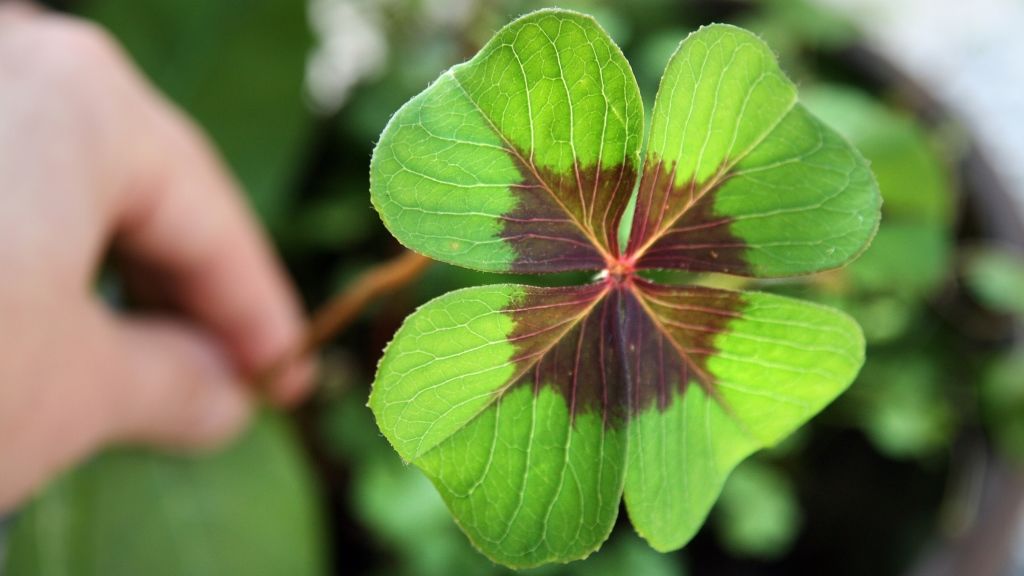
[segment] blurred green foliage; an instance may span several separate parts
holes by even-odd
[[[78,576],[183,576],[220,576],[225,574],[314,576],[325,573],[325,554],[321,515],[312,480],[284,419],[267,414],[259,418],[245,438],[223,453],[210,457],[188,457],[156,454],[148,451],[126,449],[109,451],[55,482],[27,509],[22,512],[12,533],[6,575],[19,576],[39,574]]]
[[[242,182],[258,215],[274,230],[288,213],[299,169],[307,149],[312,120],[303,98],[304,63],[313,41],[301,3],[290,0],[222,0],[206,2],[182,2],[174,0],[90,0],[82,4],[82,13],[110,29],[152,81],[205,129]]]
[[[1000,313],[1024,316],[1024,252],[1000,246],[991,245],[973,247],[966,251],[962,259],[962,279],[973,296],[983,305],[990,310]]]
[[[851,401],[856,402],[860,424],[880,451],[896,458],[930,455],[949,446],[954,432],[955,410],[944,386],[942,366],[928,354],[901,349],[897,351],[879,351],[874,354],[862,373],[855,397]]]
[[[981,399],[985,418],[990,432],[998,446],[1004,453],[1018,463],[1024,462],[1024,350],[1019,348],[992,358],[982,373],[981,388]]]
[[[715,509],[715,526],[724,546],[737,556],[758,558],[768,560],[780,557],[788,551],[797,535],[801,519],[801,512],[791,483],[785,475],[764,462],[762,458],[755,458],[744,462],[730,476]]]
[[[1024,350],[1019,343],[1011,349],[991,351],[985,359],[980,377],[980,401],[984,422],[991,437],[1002,453],[1017,463],[1024,462]],[[1018,326],[1024,325],[1024,253],[1003,245],[989,244],[968,247],[961,259],[961,277],[964,284],[976,300],[987,309],[998,314],[1011,316]]]
[[[804,57],[809,50],[836,49],[845,47],[857,39],[857,34],[853,25],[842,17],[818,3],[813,3],[806,0],[757,0],[758,9],[741,18],[739,24],[758,33],[778,54],[785,67],[790,70],[790,74],[811,74]]]

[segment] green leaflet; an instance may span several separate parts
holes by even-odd
[[[636,80],[620,51],[591,17],[557,10],[544,10],[524,17],[499,32],[472,60],[448,70],[439,80],[400,109],[385,128],[371,163],[371,197],[389,230],[406,246],[439,260],[486,271],[544,272],[604,268],[605,256],[617,252],[615,229],[633,189],[644,115]]]
[[[683,546],[702,524],[730,472],[741,460],[758,449],[775,445],[843,392],[856,375],[864,360],[864,341],[856,324],[848,316],[832,309],[769,294],[746,293],[744,314],[716,339],[717,354],[708,361],[721,401],[717,401],[698,386],[692,385],[674,398],[667,410],[642,412],[629,426],[629,465],[624,498],[635,529],[657,549],[667,551]]]
[[[408,318],[386,351],[381,361],[369,404],[392,445],[405,460],[414,461],[467,424],[492,402],[493,398],[515,373],[512,357],[515,347],[506,340],[515,322],[503,312],[520,290],[513,286],[490,286],[451,292],[430,302]]]
[[[625,351],[614,344],[633,330],[636,309],[624,304],[612,313],[604,313],[617,292],[586,286],[572,289],[500,285],[463,289],[435,299],[410,316],[384,354],[369,403],[383,432],[398,452],[428,474],[475,545],[491,558],[513,567],[582,558],[598,547],[613,527],[625,480],[625,498],[634,526],[657,550],[681,547],[703,522],[731,469],[754,450],[777,443],[847,388],[863,362],[863,339],[855,323],[836,310],[775,295],[752,293],[724,300],[712,292],[647,287],[644,298],[658,322],[668,327],[701,320],[678,309],[737,305],[727,328],[713,338],[715,353],[706,364],[716,398],[711,398],[695,375],[683,383],[675,373],[659,390],[649,377],[631,384],[649,390],[637,398],[666,394],[667,405],[661,409],[631,403],[632,396],[619,399],[634,416],[623,420],[608,417],[618,406],[579,408],[595,378],[579,381],[571,376],[604,359],[609,366]],[[639,365],[657,365],[657,357],[673,353],[641,339],[630,345]],[[517,331],[521,325],[535,326],[537,313],[552,314],[549,332]],[[593,318],[614,317],[615,323],[603,334]],[[551,364],[573,365],[573,358],[582,358],[572,369],[550,372]],[[669,333],[677,341],[687,337],[682,331]],[[615,385],[623,386],[628,376],[621,374]]]
[[[371,190],[385,189],[388,193],[372,194],[373,202],[388,227],[402,241],[429,256],[483,270],[506,271],[515,256],[514,251],[498,237],[501,229],[500,216],[514,209],[516,202],[508,187],[522,178],[498,136],[492,132],[473,104],[465,99],[453,76],[449,74],[439,79],[432,87],[412,100],[394,116],[374,153]],[[468,191],[478,198],[472,207],[467,207],[464,195]],[[445,194],[448,189],[463,189],[463,195]]]
[[[455,67],[398,111],[381,136],[371,167],[371,196],[386,225],[404,245],[433,257],[472,268],[513,272],[602,271],[592,284],[559,288],[501,285],[463,289],[430,301],[407,319],[381,359],[369,402],[380,428],[399,454],[426,472],[475,546],[492,559],[515,568],[582,558],[597,548],[612,529],[623,496],[635,529],[659,551],[681,548],[700,527],[731,470],[751,452],[779,442],[844,391],[863,364],[864,340],[857,323],[838,311],[774,295],[656,284],[636,272],[652,267],[753,276],[791,276],[841,266],[864,250],[878,226],[880,198],[866,162],[846,141],[803,108],[767,46],[750,33],[730,26],[710,25],[687,37],[669,64],[654,109],[647,163],[640,171],[637,160],[642,113],[633,75],[618,49],[591,18],[562,10],[541,10],[503,27],[472,61]],[[623,214],[637,179],[635,214],[624,247],[618,241]]]
[[[523,286],[501,285],[459,290],[435,299],[409,317],[385,353],[370,400],[379,425],[397,451],[428,474],[475,545],[491,557],[509,566],[529,566],[588,555],[604,541],[614,524],[623,485],[625,442],[623,434],[605,424],[602,413],[588,412],[570,416],[570,404],[549,381],[533,380],[561,332],[571,331],[602,294],[592,289],[541,289]],[[516,322],[530,324],[530,314],[556,315],[550,321],[555,330],[514,335]]]
[[[647,153],[628,251],[639,268],[678,268],[760,277],[794,276],[839,267],[859,255],[878,229],[880,198],[867,163],[855,149],[797,102],[795,88],[781,71],[770,49],[753,34],[731,26],[712,25],[690,34],[670,60],[656,98]]]
[[[880,200],[875,182],[866,162],[846,141],[797,104],[759,146],[740,162],[716,195],[715,211],[733,220],[731,231],[748,245],[747,259],[753,276],[764,277],[790,276],[838,267],[858,256],[878,229]]]
[[[527,386],[510,390],[456,435],[416,462],[437,486],[460,526],[469,534],[474,545],[490,557],[515,568],[585,557],[597,549],[610,533],[617,515],[623,485],[625,438],[621,431],[603,426],[600,414],[586,413],[570,422],[568,405],[563,397],[545,387],[536,394]]]

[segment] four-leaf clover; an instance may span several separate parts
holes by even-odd
[[[370,402],[381,430],[401,456],[427,473],[474,544],[490,558],[514,567],[582,558],[601,545],[614,523],[623,497],[635,529],[659,551],[680,548],[699,529],[730,471],[748,454],[782,440],[849,386],[863,362],[864,344],[858,325],[836,310],[770,294],[656,284],[644,276],[645,269],[676,269],[764,278],[800,275],[844,265],[865,249],[879,224],[880,195],[866,162],[850,145],[806,110],[768,47],[754,35],[732,26],[710,25],[690,35],[671,58],[657,96],[642,165],[643,107],[637,84],[624,55],[592,18],[564,10],[541,10],[518,19],[501,30],[473,59],[449,70],[395,114],[378,143],[371,166],[371,197],[389,230],[407,247],[441,261],[491,272],[539,273],[581,270],[600,272],[590,285],[554,288],[502,284],[458,290],[431,301],[408,318],[381,359]],[[617,240],[621,222],[634,195],[635,209],[625,246]]]

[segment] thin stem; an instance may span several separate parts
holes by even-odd
[[[367,305],[374,300],[391,293],[407,285],[419,277],[433,261],[428,258],[410,251],[406,251],[401,255],[367,270],[353,281],[347,288],[314,313],[300,342],[291,350],[276,362],[257,380],[259,390],[266,391],[271,383],[277,378],[293,363],[308,356],[353,322]]]

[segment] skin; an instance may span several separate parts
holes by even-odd
[[[200,131],[147,83],[108,34],[93,25],[19,4],[1,2],[0,11],[0,309],[0,513],[14,509],[57,474],[109,444],[136,443],[179,449],[208,449],[221,445],[244,428],[255,401],[251,381],[299,341],[304,325],[299,303],[268,243],[248,211],[237,185]],[[113,261],[133,300],[149,304],[148,312],[121,313],[108,308],[94,290],[100,265]],[[308,393],[313,366],[297,362],[265,391],[275,404],[291,405]]]

